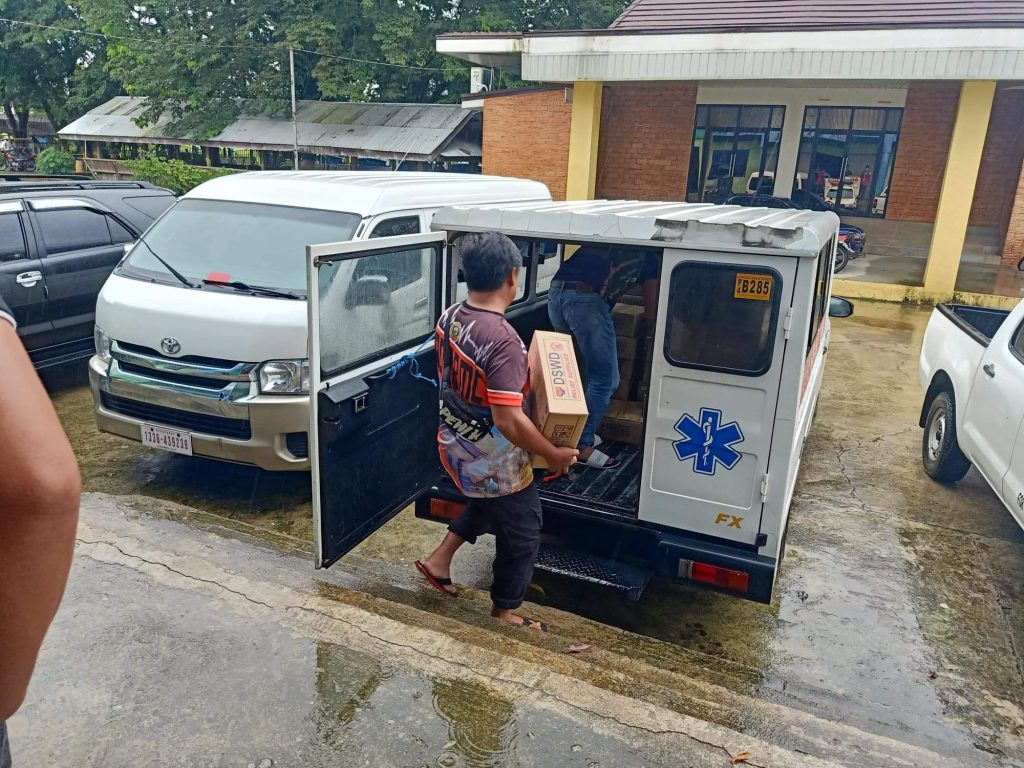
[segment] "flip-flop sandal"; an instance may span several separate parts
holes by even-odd
[[[549,630],[549,624],[525,617],[523,617],[523,622],[520,626],[531,629],[537,628],[541,633],[547,633]]]
[[[610,469],[617,467],[622,463],[618,460],[613,458],[601,451],[595,448],[588,457],[582,464],[586,467],[590,467],[603,470]]]
[[[414,563],[416,567],[431,585],[447,596],[453,598],[457,597],[457,594],[445,588],[452,585],[452,580],[449,578],[442,578],[436,577],[425,567],[421,561],[415,559]]]

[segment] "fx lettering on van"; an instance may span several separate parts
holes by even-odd
[[[769,603],[784,551],[786,528],[802,450],[813,418],[829,344],[830,312],[847,317],[853,310],[848,301],[831,298],[832,271],[838,240],[838,218],[832,213],[650,202],[582,201],[578,202],[457,205],[438,210],[429,233],[366,243],[312,244],[307,248],[312,419],[310,427],[317,566],[328,567],[410,503],[419,517],[444,522],[459,514],[465,502],[441,467],[436,446],[438,404],[436,388],[412,374],[437,368],[433,344],[426,343],[441,309],[467,296],[459,275],[458,238],[467,232],[500,231],[513,239],[526,256],[522,294],[509,308],[507,318],[528,345],[535,331],[548,329],[547,296],[556,264],[583,244],[593,244],[655,253],[660,263],[660,284],[650,352],[636,363],[650,382],[635,443],[610,440],[602,448],[622,461],[613,471],[576,467],[569,475],[541,484],[545,541],[535,567],[619,591],[627,599],[637,599],[652,576],[702,585]],[[383,273],[412,248],[421,251],[434,277],[412,298],[427,311],[415,322],[354,350],[330,332],[342,321],[356,329],[376,320],[371,306],[346,309],[336,297],[335,281],[344,279],[346,265],[372,263]],[[354,402],[368,406],[357,414]]]

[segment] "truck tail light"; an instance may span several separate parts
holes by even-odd
[[[432,498],[430,502],[430,513],[432,517],[443,519],[453,520],[459,517],[463,512],[465,508],[464,504],[447,500]]]
[[[749,587],[749,573],[708,564],[690,561],[688,571],[688,575],[691,580],[738,592],[747,592]]]

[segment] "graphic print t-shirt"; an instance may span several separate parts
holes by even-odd
[[[464,303],[449,308],[438,321],[436,340],[439,375],[443,375],[446,327],[450,336],[452,354],[451,369],[447,381],[470,413],[487,416],[492,405],[523,407],[529,380],[528,354],[522,340],[501,314],[472,307]],[[495,426],[482,436],[464,428],[461,433],[442,412],[439,422],[438,442],[442,462],[461,492],[468,497],[490,497],[507,495],[523,490],[533,482],[531,458],[527,452],[511,443]]]

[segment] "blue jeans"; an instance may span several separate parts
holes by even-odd
[[[580,449],[593,446],[596,431],[608,408],[612,396],[620,382],[617,354],[616,338],[609,306],[597,293],[577,293],[574,288],[566,289],[562,282],[552,282],[549,295],[548,311],[551,324],[556,331],[571,334],[582,359],[586,381],[585,393],[589,414],[579,445]]]
[[[11,768],[12,763],[8,737],[5,723],[0,722],[0,768]]]

